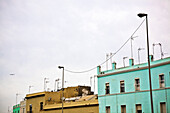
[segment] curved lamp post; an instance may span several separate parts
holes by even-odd
[[[63,69],[62,80],[62,113],[63,113],[63,103],[64,91],[64,67],[62,66],[58,66],[59,69]]]
[[[147,39],[147,51],[148,59],[148,63],[149,77],[150,91],[151,107],[151,113],[154,113],[153,108],[153,102],[152,93],[152,89],[151,76],[150,63],[149,50],[149,43],[148,30],[148,21],[147,14],[143,13],[139,13],[138,16],[141,17],[139,18],[146,17],[146,25]]]

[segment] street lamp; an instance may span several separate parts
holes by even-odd
[[[62,82],[62,113],[63,113],[63,103],[64,91],[63,92],[64,88],[64,67],[62,66],[58,66],[59,69],[63,69]]]
[[[149,50],[149,43],[148,30],[148,21],[147,14],[143,13],[139,13],[138,15],[140,18],[145,17],[146,17],[146,25],[147,39],[147,51],[148,59],[148,63],[149,77],[150,91],[151,107],[151,113],[154,113],[153,108],[153,103],[152,94],[152,90],[151,77],[150,63]]]

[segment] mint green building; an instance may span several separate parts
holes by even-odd
[[[18,105],[14,105],[13,108],[13,113],[20,113],[20,104],[16,104]]]
[[[149,79],[148,68],[148,64],[146,63],[135,65],[133,65],[133,59],[129,59],[129,66],[127,67],[120,68],[116,68],[116,63],[112,63],[112,70],[102,71],[100,66],[99,65],[97,69],[98,77],[98,93],[99,109],[99,113],[151,113],[151,107],[149,87]],[[170,57],[164,59],[153,61],[153,56],[150,56],[151,62],[151,75],[152,85],[153,103],[154,113],[170,113]]]

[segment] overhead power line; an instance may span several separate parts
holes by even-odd
[[[144,19],[134,32],[132,34],[120,48],[113,54],[107,59],[103,62],[100,64],[99,63],[100,66],[107,62],[109,60],[121,50],[133,36],[138,30],[144,22],[146,20]],[[97,66],[94,67],[83,71],[74,71],[66,69],[64,70],[71,73],[84,73],[89,72],[97,68]]]

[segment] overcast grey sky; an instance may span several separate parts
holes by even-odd
[[[34,85],[31,89],[31,93],[36,92],[43,91],[43,81],[45,77],[48,77],[50,82],[48,86],[52,91],[54,88],[54,80],[61,77],[62,71],[58,69],[58,65],[61,65],[70,70],[77,71],[81,71],[95,67],[101,63],[106,59],[106,53],[115,52],[131,35],[143,20],[144,18],[137,17],[137,13],[148,13],[150,46],[150,53],[152,53],[152,44],[160,42],[163,46],[163,51],[169,54],[164,55],[167,57],[170,55],[170,12],[170,0],[127,0],[125,1],[113,0],[51,0],[0,0],[0,113],[7,113],[9,105],[11,107],[16,103],[16,93],[19,93],[18,102],[27,95],[29,85]],[[137,56],[137,49],[142,46],[145,50],[141,52],[141,63],[146,61],[146,35],[145,22],[134,36],[138,36],[133,42],[133,48],[135,63],[138,63]],[[65,72],[65,80],[68,81],[65,86],[90,85],[90,76],[96,75],[96,69],[90,72],[81,74],[76,74]],[[116,61],[119,67],[123,66],[122,58],[127,55],[130,59],[130,41],[117,55],[112,58]],[[156,59],[160,58],[159,46],[155,47]],[[102,65],[102,70],[106,69],[106,65]],[[10,76],[11,72],[15,74],[14,76]],[[126,65],[128,65],[128,60],[126,60]]]

